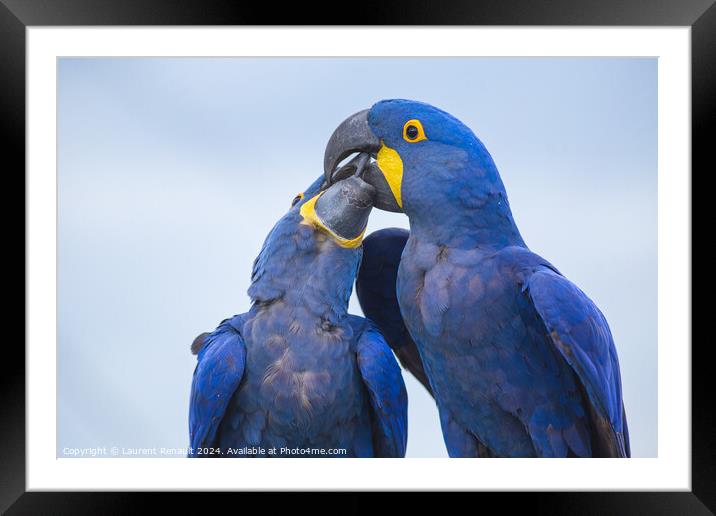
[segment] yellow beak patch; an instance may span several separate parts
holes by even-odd
[[[381,141],[381,147],[377,153],[376,162],[379,168],[383,174],[399,207],[402,208],[402,198],[401,191],[403,172],[403,163],[397,151],[388,147]]]
[[[356,248],[360,246],[366,230],[364,229],[360,235],[352,239],[346,239],[335,233],[322,222],[315,210],[315,206],[316,202],[323,192],[321,192],[304,203],[300,209],[300,213],[303,218],[302,224],[308,224],[318,228],[328,234],[337,242],[339,246],[346,248]]]

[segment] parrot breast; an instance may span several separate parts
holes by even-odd
[[[397,291],[402,314],[428,371],[443,420],[453,420],[498,456],[566,455],[566,445],[562,437],[546,436],[542,440],[533,433],[547,431],[541,420],[546,413],[553,417],[556,432],[585,432],[587,424],[573,373],[554,351],[536,314],[519,286],[520,260],[531,252],[521,247],[508,247],[498,251],[466,250],[451,248],[420,240],[411,234],[406,246],[398,273]],[[554,443],[550,450],[535,449],[543,441]]]

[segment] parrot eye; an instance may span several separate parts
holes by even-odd
[[[407,121],[404,125],[403,130],[403,137],[407,142],[411,143],[415,143],[427,139],[424,130],[420,121],[415,119]]]
[[[296,195],[292,201],[291,206],[292,207],[293,207],[299,202],[303,199],[304,195],[303,193],[300,193]]]

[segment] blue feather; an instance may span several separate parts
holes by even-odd
[[[602,446],[617,448],[610,452],[627,456],[627,442],[624,411],[621,395],[621,380],[618,358],[608,323],[601,312],[583,292],[565,278],[550,269],[538,271],[531,275],[528,284],[529,294],[554,344],[567,362],[576,373],[587,394],[591,406],[605,426],[610,428],[614,435],[611,439],[604,436]]]
[[[377,324],[388,343],[402,365],[419,380],[428,391],[432,393],[418,350],[404,323],[398,302],[396,292],[397,273],[403,251],[409,235],[407,229],[389,228],[372,233],[363,242],[364,253],[356,283],[356,291],[362,310],[366,316]]]
[[[364,383],[368,390],[374,421],[374,444],[377,457],[404,457],[407,443],[407,394],[400,371],[387,343],[378,329],[371,324],[366,324],[357,344],[358,366]]]
[[[224,321],[213,333],[208,336],[198,356],[198,363],[194,373],[191,392],[189,423],[190,441],[191,450],[188,456],[197,456],[200,448],[211,446],[230,399],[242,379],[245,363],[246,351],[243,339],[231,321]]]

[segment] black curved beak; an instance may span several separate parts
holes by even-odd
[[[398,204],[382,172],[371,158],[375,158],[381,147],[381,142],[371,129],[368,122],[368,108],[352,115],[342,122],[335,130],[328,141],[324,155],[324,172],[326,181],[329,185],[353,175],[360,177],[375,189],[374,202],[375,207],[382,210],[397,212],[403,211]],[[356,157],[340,167],[341,162],[351,155],[357,153]]]
[[[375,189],[356,175],[334,183],[317,199],[315,206],[315,212],[323,225],[339,238],[346,241],[351,241],[359,238],[365,231],[370,213],[373,206],[373,199],[375,195]]]
[[[327,144],[324,155],[324,171],[326,179],[329,184],[333,182],[337,166],[347,157],[355,153],[365,153],[375,156],[380,147],[380,142],[371,130],[368,121],[368,110],[366,109],[350,116],[337,127],[331,136]]]

